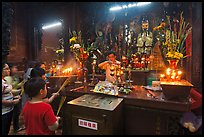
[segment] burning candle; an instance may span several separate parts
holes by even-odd
[[[120,72],[117,72],[116,75],[117,76],[119,77],[120,76]]]
[[[160,77],[163,78],[166,76],[164,74],[160,74]]]
[[[168,78],[167,79],[167,80],[171,80],[176,81],[177,80],[181,80],[182,71],[181,70],[177,70],[168,68],[166,71],[166,74],[161,74],[160,76],[160,80],[164,80],[164,77]]]
[[[171,78],[172,79],[174,80],[175,78],[176,77],[172,75]]]
[[[183,72],[179,70],[178,73],[178,75],[181,75],[182,73]]]
[[[96,65],[96,60],[94,60],[93,63],[93,65]]]
[[[110,67],[111,72],[112,70],[113,72],[115,68],[112,64]]]
[[[68,68],[67,68],[62,71],[63,75],[70,75],[72,71],[72,67]]]
[[[123,67],[121,67],[121,70],[125,70],[125,68]]]
[[[171,69],[169,68],[167,68],[166,73],[167,75],[171,75],[170,74]]]
[[[113,76],[114,76],[114,72],[111,72],[110,75]]]
[[[124,56],[122,56],[122,60],[125,61],[126,59],[126,57]]]
[[[176,74],[174,70],[173,69],[172,76],[176,76]]]
[[[163,81],[165,76],[165,74],[160,74],[160,81]]]

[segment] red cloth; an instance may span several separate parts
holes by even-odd
[[[192,101],[191,106],[191,110],[195,109],[201,106],[202,104],[202,95],[193,88],[190,90],[190,96]]]
[[[32,104],[27,101],[22,111],[24,118],[25,125],[26,129],[26,134],[29,135],[53,135],[54,133],[54,132],[49,130],[48,126],[49,126],[53,125],[56,121],[57,120],[55,115],[54,114],[53,110],[50,104],[44,102],[36,103]]]

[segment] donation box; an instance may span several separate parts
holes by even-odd
[[[93,95],[89,94],[85,94],[75,99],[68,102],[67,101],[64,117],[66,127],[62,128],[64,129],[63,134],[70,135],[106,135],[123,134],[123,120],[124,116],[123,115],[122,104],[123,98],[121,98],[113,96],[100,94],[95,94]]]

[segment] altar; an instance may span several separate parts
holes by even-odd
[[[154,96],[147,96],[148,90],[147,90],[141,86],[135,85],[133,91],[128,94],[119,93],[118,98],[123,98],[123,106],[122,104],[123,117],[120,119],[123,123],[124,130],[121,134],[130,135],[159,135],[183,134],[183,130],[181,124],[180,126],[179,121],[183,113],[190,111],[190,102],[187,100],[182,102],[178,101],[174,101],[166,100],[162,92],[154,92]],[[60,116],[62,117],[63,121],[63,134],[66,135],[67,133],[67,130],[71,130],[67,128],[69,123],[68,124],[67,115],[68,107],[67,103],[72,100],[86,94],[91,94],[95,95],[99,93],[92,92],[94,87],[86,86],[88,85],[83,85],[79,87],[67,87],[66,91],[61,92],[61,95],[67,97],[60,112]],[[55,100],[52,104],[56,111],[59,104],[59,100]],[[70,134],[73,131],[68,131]],[[110,96],[109,94],[104,96]]]

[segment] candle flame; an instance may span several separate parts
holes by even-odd
[[[174,72],[172,72],[172,76],[176,76],[176,73]]]
[[[175,76],[172,75],[171,78],[174,79],[175,79]]]
[[[163,78],[166,76],[164,74],[160,74],[160,77]]]
[[[110,67],[111,72],[112,71],[115,69],[113,65]]]
[[[178,75],[181,75],[182,73],[183,72],[179,70],[178,73]]]

